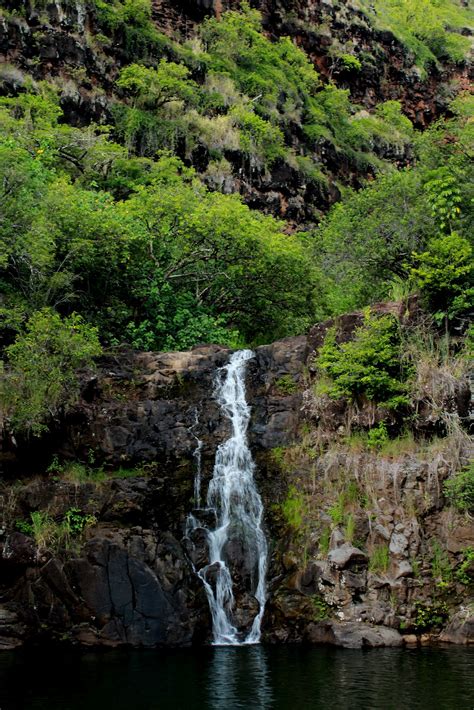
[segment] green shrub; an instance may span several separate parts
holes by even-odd
[[[68,548],[73,540],[80,538],[87,528],[96,524],[97,520],[94,515],[82,513],[78,507],[73,507],[65,512],[60,523],[53,519],[49,513],[44,511],[35,511],[30,514],[31,524],[24,521],[17,521],[16,528],[25,534],[33,537],[37,546],[41,550],[50,549],[56,552]]]
[[[370,556],[369,565],[369,570],[373,572],[387,572],[390,562],[389,547],[385,543],[374,548]]]
[[[197,89],[195,82],[189,79],[189,71],[185,66],[162,59],[156,68],[150,68],[137,64],[128,65],[121,70],[117,85],[131,96],[135,105],[158,111],[171,102],[190,102],[196,97]]]
[[[474,584],[474,547],[466,547],[462,552],[462,561],[456,572],[456,578],[461,584],[466,585]]]
[[[32,523],[24,520],[16,520],[14,524],[14,528],[19,532],[27,536],[33,536],[33,528]]]
[[[472,248],[467,239],[454,232],[429,240],[426,251],[413,254],[414,264],[410,270],[411,276],[415,284],[426,298],[430,309],[433,313],[435,320],[439,322],[446,318],[451,319],[462,315],[467,316],[474,305],[474,262],[472,256]]]
[[[344,493],[340,493],[337,500],[334,505],[330,507],[328,512],[334,525],[339,525],[344,522],[345,516],[346,498]]]
[[[2,403],[11,426],[14,430],[38,435],[47,428],[48,419],[76,397],[78,390],[77,371],[78,367],[91,366],[93,358],[101,353],[96,329],[85,323],[81,316],[74,314],[63,321],[58,314],[49,309],[44,309],[33,314],[27,323],[25,332],[18,335],[14,343],[7,348],[8,368],[3,382]]]
[[[414,55],[416,63],[421,67],[426,68],[438,59],[443,60],[462,61],[469,51],[469,40],[460,32],[472,23],[472,13],[467,6],[463,7],[461,3],[451,0],[405,0],[401,1],[385,0],[361,0],[362,7],[377,27],[390,30]]]
[[[451,505],[461,512],[466,513],[474,513],[474,461],[470,466],[456,473],[445,481],[444,486],[444,492]]]
[[[106,35],[111,36],[116,42],[120,42],[122,50],[129,61],[135,60],[140,57],[146,57],[159,54],[171,44],[169,39],[157,30],[152,19],[151,0],[92,0],[92,4],[95,8],[99,25]]]
[[[286,447],[281,446],[279,447],[275,447],[271,450],[270,454],[272,462],[276,466],[280,469],[283,470],[285,466],[285,457]]]
[[[352,543],[354,538],[355,528],[355,520],[353,514],[349,513],[346,517],[345,524],[344,536],[346,541]]]
[[[449,585],[452,581],[453,576],[448,554],[446,550],[442,548],[437,540],[433,540],[432,543],[432,554],[431,567],[433,579],[437,580],[439,586],[444,586]]]
[[[378,426],[373,428],[368,431],[367,436],[367,447],[370,449],[381,449],[388,442],[389,438],[386,426],[384,422],[380,422]]]
[[[330,617],[331,608],[329,604],[325,600],[325,599],[314,594],[311,598],[314,610],[314,615],[313,617],[314,621],[324,621]]]
[[[58,526],[47,512],[39,511],[31,512],[31,525],[32,535],[38,548],[41,549],[46,549],[54,544],[58,539]]]
[[[415,602],[415,618],[413,624],[417,632],[424,632],[439,628],[445,624],[449,617],[449,610],[446,603],[441,601],[430,604],[425,604],[421,602]]]
[[[295,393],[298,389],[297,383],[294,380],[292,376],[288,374],[289,375],[284,375],[277,379],[275,383],[275,386],[279,393],[283,395],[290,395]]]
[[[94,515],[86,514],[82,513],[80,509],[76,507],[68,509],[64,515],[62,525],[65,534],[69,536],[76,536],[82,534],[86,527],[96,524],[97,520]]]
[[[366,310],[363,325],[355,329],[352,340],[339,344],[337,340],[337,328],[333,327],[327,332],[325,340],[316,360],[316,366],[321,374],[331,379],[327,394],[334,399],[345,397],[354,402],[363,398],[390,406],[398,406],[407,402],[405,380],[408,373],[401,361],[401,348],[399,322],[391,315],[377,316]]]
[[[231,111],[231,115],[236,125],[240,130],[240,148],[249,158],[252,163],[259,167],[270,167],[278,158],[282,158],[286,156],[287,150],[284,145],[284,137],[282,131],[278,128],[252,111],[242,107],[237,107]]]
[[[330,546],[331,530],[329,526],[325,526],[322,530],[319,539],[319,550],[322,555],[327,555]]]
[[[300,531],[302,527],[305,513],[306,511],[306,502],[303,494],[299,493],[295,486],[290,486],[285,501],[282,503],[281,508],[284,520],[289,527],[296,531]]]
[[[358,72],[362,69],[362,63],[358,58],[353,55],[349,54],[342,54],[339,58],[344,68],[347,70]]]

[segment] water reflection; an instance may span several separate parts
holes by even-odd
[[[81,653],[72,650],[32,649],[10,653],[0,653],[0,710],[160,710],[372,710],[474,710],[474,648],[383,649],[370,651],[344,650],[326,648],[253,646],[172,650],[92,652]]]
[[[207,678],[207,699],[208,707],[212,710],[235,710],[241,708],[251,708],[263,710],[273,707],[273,693],[271,685],[268,657],[268,652],[263,646],[250,646],[245,648],[239,647],[215,647],[209,666],[209,670]]]

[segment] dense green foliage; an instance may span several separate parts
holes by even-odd
[[[103,142],[101,134],[89,136],[89,146],[80,145],[81,159],[65,162],[61,142],[67,134],[69,156],[74,156],[74,143],[83,137],[81,132],[58,125],[53,118],[46,130],[44,113],[34,117],[29,110],[30,131],[21,133],[22,124],[17,121],[0,154],[6,181],[13,189],[7,188],[1,245],[7,324],[14,331],[33,309],[50,306],[66,314],[76,309],[100,328],[103,341],[108,345],[126,340],[138,348],[189,347],[203,338],[225,342],[276,335],[306,327],[312,317],[315,278],[303,239],[283,234],[280,222],[251,211],[236,197],[209,192],[178,159],[166,157],[156,160],[126,161],[119,145]],[[96,174],[106,188],[108,169],[112,184],[128,178],[133,190],[125,200],[116,200],[110,192],[83,186]],[[9,127],[10,102],[4,113],[4,126]],[[110,169],[110,160],[117,157],[115,171]],[[49,119],[54,112],[47,103]],[[48,130],[47,142],[42,138]]]
[[[92,358],[101,352],[96,329],[83,322],[82,318],[75,314],[62,320],[58,313],[46,308],[34,312],[27,322],[25,329],[6,350],[10,366],[6,377],[3,381],[2,400],[4,414],[11,417],[11,424],[14,428],[38,434],[44,429],[50,415],[55,415],[60,407],[66,404],[76,393],[76,369],[90,363]]]
[[[412,51],[419,66],[424,69],[429,63],[448,59],[454,61],[462,61],[470,47],[470,39],[463,34],[463,29],[471,26],[474,21],[474,14],[468,5],[459,0],[360,0],[360,4],[376,27],[391,30],[399,40]]]
[[[318,354],[316,365],[321,375],[329,378],[329,383],[325,388],[326,393],[333,398],[345,397],[353,401],[359,401],[363,398],[394,408],[407,402],[405,381],[407,374],[403,369],[401,363],[401,342],[398,322],[394,317],[373,315],[367,310],[364,317],[364,323],[355,330],[353,339],[339,344],[337,338],[337,327],[333,327],[327,332],[324,343]]]
[[[445,481],[444,487],[444,491],[451,504],[461,512],[470,513],[474,513],[474,462],[471,465],[455,474],[455,475]]]
[[[326,276],[327,309],[335,314],[363,306],[368,302],[383,299],[397,293],[421,291],[438,320],[466,317],[474,303],[472,262],[473,206],[474,175],[472,158],[473,132],[471,96],[462,95],[452,103],[454,118],[437,123],[417,139],[417,161],[414,167],[380,176],[358,192],[349,191],[340,203],[336,204],[321,224],[315,236],[319,263]]]
[[[348,91],[321,82],[307,55],[286,37],[273,42],[262,34],[260,14],[243,1],[239,12],[226,12],[221,20],[209,19],[199,28],[199,42],[181,56],[184,65],[162,58],[154,68],[132,63],[123,69],[116,84],[126,102],[116,105],[114,112],[118,133],[132,151],[149,156],[162,147],[179,152],[184,144],[184,154],[189,157],[198,144],[207,150],[216,171],[224,168],[218,163],[224,159],[235,160],[235,152],[240,151],[245,158],[242,167],[251,179],[253,172],[268,169],[278,160],[287,162],[303,172],[308,180],[325,181],[325,167],[304,160],[329,144],[356,169],[380,169],[385,163],[374,152],[376,148],[399,149],[409,143],[412,133],[410,121],[402,116],[398,102],[383,103],[372,116],[367,116],[350,103]],[[298,152],[292,146],[296,131],[300,136],[300,147]],[[191,71],[196,75],[199,66],[199,84],[191,78]]]

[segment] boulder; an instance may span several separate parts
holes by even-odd
[[[404,534],[400,532],[394,532],[391,537],[389,547],[390,553],[394,556],[398,557],[402,557],[406,555],[408,547],[408,540]]]
[[[349,543],[345,543],[345,544],[329,552],[328,557],[330,563],[336,568],[343,569],[356,565],[366,565],[368,560],[367,555],[359,549],[354,547]]]
[[[363,623],[349,622],[324,621],[316,624],[310,624],[307,630],[307,640],[313,643],[320,643],[349,648],[401,647],[403,643],[402,637],[396,630],[381,626],[371,626]]]
[[[458,644],[474,644],[474,609],[470,609],[464,608],[455,615],[447,626],[440,635],[440,641]]]

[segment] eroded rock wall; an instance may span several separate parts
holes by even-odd
[[[192,567],[206,559],[205,535],[186,536],[186,518],[193,506],[197,438],[202,442],[202,491],[205,496],[217,446],[229,436],[228,426],[213,397],[215,370],[227,362],[230,351],[217,346],[202,346],[188,353],[123,353],[100,363],[96,373],[82,373],[82,399],[42,441],[15,441],[5,435],[2,459],[4,478],[0,492],[2,523],[0,534],[0,637],[4,648],[39,639],[66,639],[84,644],[145,646],[202,643],[210,639],[210,621],[205,595]],[[248,436],[257,463],[256,480],[265,504],[265,523],[271,550],[268,574],[269,597],[264,622],[264,638],[270,642],[308,641],[353,646],[396,645],[438,638],[454,642],[472,642],[473,574],[466,551],[474,548],[473,520],[450,507],[444,495],[443,482],[467,463],[472,449],[463,428],[439,435],[433,412],[421,413],[419,439],[400,436],[390,450],[372,451],[347,440],[348,411],[342,405],[314,408],[314,355],[329,323],[301,336],[258,348],[247,370],[247,397],[253,412]],[[45,516],[58,530],[71,515],[78,515],[77,529],[57,540],[47,528],[31,529],[31,513]],[[457,393],[446,405],[452,416],[465,419],[470,402],[466,381],[459,380]],[[354,313],[340,320],[340,337],[348,338],[362,316]],[[373,412],[350,412],[357,428],[366,427]],[[234,569],[246,564],[239,550],[232,550]],[[395,304],[380,306],[382,312],[398,312]]]

